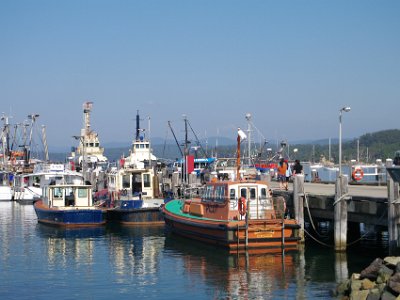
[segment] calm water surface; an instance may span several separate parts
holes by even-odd
[[[0,299],[104,299],[184,299],[332,299],[330,292],[335,287],[336,283],[367,266],[375,257],[384,255],[380,247],[372,247],[367,250],[350,249],[346,255],[338,255],[330,248],[307,244],[304,251],[273,255],[229,255],[221,249],[173,236],[165,232],[163,226],[151,227],[133,227],[107,226],[94,229],[66,230],[47,226],[38,223],[32,206],[0,201]]]

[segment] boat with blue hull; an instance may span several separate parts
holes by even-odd
[[[130,225],[164,225],[164,219],[160,209],[162,205],[158,199],[155,202],[153,207],[145,207],[142,200],[134,200],[122,201],[120,207],[113,208],[107,211],[107,221]]]
[[[94,205],[92,197],[92,187],[89,185],[64,184],[62,185],[49,185],[43,189],[43,195],[42,199],[34,203],[34,207],[38,220],[38,222],[53,225],[70,227],[79,226],[96,226],[105,224],[106,220],[106,212],[105,210]]]
[[[113,167],[107,174],[107,181],[108,185],[107,189],[97,192],[95,197],[103,203],[108,208],[107,213],[107,221],[131,225],[163,224],[163,217],[160,208],[164,203],[164,199],[158,196],[161,195],[159,181],[155,168],[157,159],[152,153],[149,139],[147,139],[141,134],[144,130],[139,127],[139,114],[136,115],[136,136],[132,143],[129,156],[120,159],[119,167]]]

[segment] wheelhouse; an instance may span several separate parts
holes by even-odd
[[[87,185],[77,185],[49,185],[43,188],[43,203],[50,208],[63,207],[93,207],[92,190],[91,186]]]

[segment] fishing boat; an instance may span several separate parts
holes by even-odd
[[[68,159],[71,165],[71,169],[75,169],[83,174],[84,179],[92,183],[95,191],[104,189],[106,184],[105,181],[105,172],[108,166],[108,159],[104,154],[105,149],[101,146],[98,133],[91,128],[91,114],[93,107],[93,102],[83,102],[83,126],[81,129],[80,135],[73,136],[78,142],[78,147],[73,147]]]
[[[82,174],[78,172],[70,170],[68,165],[65,165],[61,163],[36,163],[33,168],[33,171],[29,173],[19,173],[14,176],[14,180],[12,188],[12,199],[22,204],[32,204],[36,201],[41,198],[42,194],[43,188],[53,182],[57,184],[62,183],[83,183],[84,180]]]
[[[136,120],[136,135],[132,143],[129,156],[120,159],[119,167],[113,167],[107,174],[107,182],[108,186],[106,191],[100,191],[95,195],[101,201],[105,202],[107,207],[111,207],[107,210],[107,220],[113,222],[131,225],[160,224],[164,224],[164,220],[160,211],[160,207],[164,204],[164,199],[159,197],[159,189],[158,178],[153,167],[157,158],[152,153],[149,139],[140,134],[144,132],[140,127],[140,122],[139,113],[137,113]]]
[[[221,246],[227,248],[231,251],[255,250],[262,251],[269,251],[283,248],[288,250],[297,248],[300,239],[297,235],[297,231],[300,227],[295,220],[285,218],[285,203],[273,198],[267,182],[259,180],[243,180],[240,171],[240,140],[246,135],[242,132],[238,134],[237,165],[236,179],[229,181],[220,181],[215,178],[205,186],[204,192],[201,198],[195,198],[183,200],[177,199],[169,201],[162,209],[166,225],[172,232],[182,236]]]
[[[106,220],[105,214],[105,210],[94,205],[92,197],[92,186],[84,184],[50,184],[43,188],[43,194],[42,198],[34,203],[34,209],[38,218],[38,222],[53,225],[69,227],[84,226],[96,226],[105,224]]]

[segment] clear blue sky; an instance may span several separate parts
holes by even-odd
[[[254,123],[267,139],[286,139],[290,141],[310,139],[338,138],[339,108],[351,105],[352,111],[343,115],[343,138],[349,138],[375,131],[400,128],[400,1],[238,1],[210,0],[194,1],[74,0],[62,1],[0,0],[0,111],[12,116],[11,123],[22,122],[29,113],[40,113],[38,123],[46,125],[48,144],[53,145],[67,145],[76,144],[70,136],[78,134],[83,122],[81,105],[86,101],[93,101],[92,126],[99,134],[102,143],[115,142],[130,142],[134,136],[136,110],[140,110],[142,117],[151,116],[151,136],[164,138],[168,130],[167,121],[171,121],[177,134],[183,136],[182,114],[186,114],[199,137],[220,135],[235,139],[236,127],[246,127],[245,113],[252,113]]]

